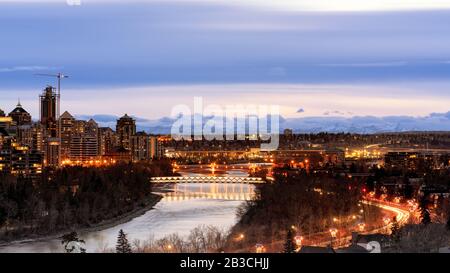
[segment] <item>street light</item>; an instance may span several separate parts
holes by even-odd
[[[332,228],[329,230],[331,237],[331,243],[330,241],[331,247],[333,247],[333,238],[334,240],[337,236],[338,230],[336,228]]]
[[[265,253],[266,251],[264,245],[260,244],[256,244],[255,246],[256,250],[256,253]]]
[[[336,238],[337,236],[338,230],[335,228],[331,228],[329,231],[331,235],[332,238]]]
[[[171,246],[173,245],[170,244],[166,245],[166,248],[168,252],[171,252],[173,247]]]
[[[365,223],[359,223],[358,226],[360,232],[363,232],[365,229],[365,225],[366,227]]]
[[[302,236],[296,236],[295,235],[294,240],[297,246],[297,249],[301,248],[301,247],[303,243],[304,237]]]

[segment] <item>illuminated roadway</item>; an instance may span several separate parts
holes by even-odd
[[[364,204],[378,207],[384,210],[395,214],[396,219],[400,226],[407,224],[411,214],[408,208],[406,208],[400,204],[385,201],[381,201],[376,199],[371,198],[367,198],[361,201]],[[318,242],[316,243],[311,243],[308,245],[315,246],[326,247],[330,245],[331,239],[329,232],[320,232],[305,236],[309,242]],[[349,246],[351,242],[352,236],[348,235],[343,237],[335,238],[332,240],[334,249],[341,248]],[[391,224],[390,223],[383,226],[361,233],[364,234],[385,233],[390,228]],[[278,241],[270,244],[270,252],[274,253],[277,252],[276,249],[280,250],[284,243],[284,241]],[[243,250],[238,250],[235,252],[248,252],[249,249]]]
[[[399,204],[393,203],[391,202],[381,201],[377,199],[369,198],[365,198],[367,199],[360,201],[364,204],[374,206],[393,213],[396,215],[396,219],[400,227],[401,226],[407,224],[410,217],[410,211],[406,208],[403,207]],[[333,244],[336,248],[345,247],[349,245],[352,238],[351,235],[339,238],[333,240]],[[363,234],[367,234],[382,233],[389,229],[391,224],[390,223],[379,228],[373,229],[369,231],[364,232]],[[329,238],[321,243],[316,244],[316,246],[328,246],[330,242]]]

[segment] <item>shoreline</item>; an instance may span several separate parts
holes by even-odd
[[[162,197],[161,195],[154,193],[153,192],[146,202],[145,206],[141,207],[117,217],[100,222],[89,227],[80,228],[75,231],[81,236],[86,233],[95,232],[111,228],[118,225],[123,224],[132,220],[133,219],[143,215],[147,212],[153,209],[156,204],[158,204]],[[0,241],[0,247],[6,247],[18,244],[23,244],[32,242],[36,242],[59,239],[59,238],[68,233],[74,230],[65,230],[63,231],[59,231],[55,233],[47,235],[35,237],[35,238],[32,237],[9,241]]]

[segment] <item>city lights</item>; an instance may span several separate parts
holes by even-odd
[[[0,174],[0,253],[141,253],[153,258],[144,261],[150,272],[160,267],[169,272],[281,272],[280,264],[292,270],[307,270],[310,260],[314,271],[328,265],[338,272],[336,256],[340,261],[348,253],[359,254],[344,264],[344,270],[384,270],[391,265],[376,257],[361,266],[351,263],[373,253],[450,253],[450,0],[228,0],[133,0],[0,0]],[[403,269],[426,258],[401,261],[403,254],[393,260]],[[43,261],[34,263],[25,258],[23,264],[46,265],[60,271],[66,269]],[[79,271],[94,271],[88,264],[70,264]],[[134,262],[128,263],[124,254],[115,260],[131,269]],[[323,254],[316,263],[308,253]]]

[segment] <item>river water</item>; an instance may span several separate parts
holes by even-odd
[[[187,236],[191,230],[201,225],[211,225],[223,229],[229,229],[237,222],[236,209],[246,200],[252,197],[254,189],[252,185],[244,184],[187,184],[170,185],[156,192],[163,195],[161,201],[152,209],[128,222],[104,230],[80,234],[80,238],[85,240],[87,252],[98,252],[108,248],[114,248],[119,230],[123,229],[128,236],[130,242],[136,239],[144,241],[150,238],[157,239],[175,233],[181,236]],[[36,252],[40,253],[51,252],[63,252],[63,247],[59,239],[50,239],[15,243],[0,247],[0,252]],[[246,172],[241,170],[228,170],[219,175],[246,176]],[[181,175],[191,176],[200,174],[190,172]]]

